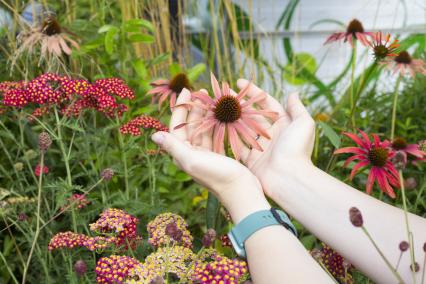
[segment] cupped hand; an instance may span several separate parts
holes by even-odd
[[[268,129],[271,139],[260,137],[258,141],[264,151],[260,151],[246,147],[243,149],[242,161],[259,179],[266,194],[269,196],[273,195],[271,184],[276,176],[292,175],[294,171],[303,170],[304,167],[312,165],[311,158],[314,143],[315,131],[315,123],[314,121],[300,100],[297,94],[289,94],[285,108],[275,99],[257,86],[245,79],[239,79],[237,83],[238,88],[242,89],[249,84],[248,96],[252,97],[261,93],[265,94],[265,99],[257,103],[257,108],[275,111],[279,114],[279,118],[275,122],[271,122],[261,116],[256,119],[264,128]]]
[[[153,141],[159,145],[172,156],[177,166],[193,177],[198,183],[207,188],[215,195],[229,211],[234,221],[238,221],[250,213],[254,210],[261,210],[270,208],[263,194],[259,181],[248,168],[235,160],[219,154],[212,152],[212,145],[211,138],[205,133],[197,142],[198,146],[191,145],[189,138],[193,130],[190,126],[176,127],[185,123],[189,120],[197,120],[202,119],[203,112],[195,107],[189,110],[186,104],[191,100],[191,94],[185,88],[179,96],[176,106],[173,111],[170,124],[170,133],[164,132],[157,132],[152,137]]]

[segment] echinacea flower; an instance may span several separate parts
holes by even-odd
[[[354,155],[348,158],[344,163],[344,167],[346,167],[353,161],[358,160],[359,162],[354,165],[350,175],[351,181],[353,178],[361,168],[368,167],[370,171],[368,177],[366,187],[366,191],[369,195],[376,180],[381,190],[392,198],[395,198],[395,194],[392,187],[399,188],[400,184],[399,179],[399,174],[390,160],[395,155],[394,151],[390,148],[391,144],[389,141],[380,141],[379,137],[375,134],[372,134],[374,140],[372,143],[366,133],[360,130],[359,131],[362,137],[360,137],[352,133],[342,133],[354,141],[359,147],[347,147],[336,150],[334,154],[352,153]]]
[[[188,229],[188,225],[184,219],[180,216],[172,213],[164,213],[155,217],[155,219],[151,221],[147,224],[147,229],[149,236],[148,243],[156,247],[173,244],[177,244],[182,245],[185,247],[192,247],[192,242],[193,238],[190,233]],[[177,230],[179,231],[179,239],[176,238]],[[173,225],[173,230],[170,229]]]
[[[207,131],[213,131],[213,151],[219,153],[223,153],[225,136],[226,134],[234,156],[238,161],[241,156],[241,149],[242,147],[240,137],[250,147],[260,151],[264,151],[257,141],[258,135],[270,139],[270,137],[266,130],[256,121],[256,116],[263,116],[273,119],[277,119],[278,113],[268,110],[254,109],[253,104],[262,100],[265,98],[265,94],[261,93],[244,101],[243,100],[247,94],[250,84],[241,90],[237,95],[233,95],[227,82],[222,82],[222,90],[217,80],[213,74],[211,74],[211,81],[214,97],[213,99],[207,94],[201,91],[192,93],[192,97],[199,100],[201,103],[193,102],[188,103],[195,107],[199,107],[207,112],[201,120],[188,122],[190,123],[199,124],[190,138],[191,140]],[[176,127],[177,128],[184,126],[186,122]]]
[[[138,136],[142,134],[142,132],[139,128],[148,129],[154,129],[157,131],[163,131],[167,132],[169,131],[168,127],[155,118],[147,115],[141,115],[131,120],[125,124],[120,127],[120,133],[125,134],[129,134],[133,136]]]
[[[398,137],[392,141],[391,146],[395,151],[399,151],[403,152],[407,155],[411,155],[419,159],[423,159],[423,158],[426,154],[425,152],[421,150],[419,145],[417,144],[408,144],[406,140],[404,138]]]
[[[122,284],[126,282],[126,280],[130,279],[130,274],[131,270],[138,266],[142,265],[139,261],[135,259],[128,256],[112,255],[108,257],[103,257],[99,259],[96,265],[95,271],[97,276],[96,279],[97,283],[101,284]]]
[[[393,73],[399,73],[403,77],[407,72],[413,77],[415,77],[416,73],[426,75],[426,64],[423,60],[419,59],[415,59],[406,51],[401,51],[398,55],[393,58],[393,60],[388,60],[383,63],[389,68],[393,70]]]
[[[372,36],[372,32],[366,32],[362,24],[359,20],[355,19],[353,19],[348,25],[345,32],[338,32],[334,33],[330,36],[329,36],[324,44],[326,44],[337,41],[344,40],[342,41],[346,42],[348,41],[353,47],[354,45],[354,40],[359,40],[362,44],[366,46],[370,44],[369,43],[367,37]]]
[[[392,40],[391,42],[391,35],[389,34],[384,35],[382,32],[376,32],[371,35],[371,41],[368,41],[368,43],[373,50],[373,54],[376,61],[377,62],[378,62],[390,57],[395,57],[398,55],[397,52],[398,47],[400,46],[397,39]]]
[[[74,35],[66,29],[62,28],[56,18],[52,15],[48,15],[43,20],[40,25],[30,29],[31,30],[21,32],[18,36],[19,47],[16,55],[19,55],[25,51],[32,53],[37,46],[39,46],[41,51],[41,58],[45,58],[47,56],[52,56],[59,57],[63,55],[63,53],[70,55],[72,51],[69,44],[79,50],[79,44],[68,35]]]
[[[226,257],[217,255],[211,262],[205,263],[196,263],[192,277],[194,283],[206,284],[221,283],[238,284],[241,279],[248,271],[246,262],[241,260],[235,259],[230,259]]]
[[[162,79],[152,82],[151,85],[154,88],[148,92],[148,95],[153,95],[153,101],[158,101],[158,106],[160,110],[162,104],[166,99],[170,98],[170,108],[173,108],[175,105],[177,97],[181,92],[184,88],[191,89],[191,85],[188,76],[184,73],[178,73],[169,80]]]

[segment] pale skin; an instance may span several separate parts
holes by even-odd
[[[248,93],[249,98],[261,92],[266,94],[265,99],[258,103],[258,107],[275,111],[279,114],[279,119],[273,123],[265,119],[258,120],[268,131],[272,138],[271,140],[262,137],[258,140],[264,151],[251,150],[247,147],[243,149],[241,163],[225,156],[212,152],[211,138],[207,134],[196,140],[189,142],[193,129],[190,125],[174,130],[177,125],[202,117],[203,113],[198,109],[191,109],[181,106],[175,107],[171,120],[170,133],[158,132],[153,135],[152,139],[171,155],[179,167],[188,173],[199,183],[216,195],[231,215],[233,222],[237,223],[253,212],[271,208],[264,195],[269,197],[313,234],[336,250],[361,271],[377,283],[398,283],[398,282],[360,228],[355,227],[350,223],[348,212],[350,207],[356,206],[361,210],[365,226],[394,267],[400,255],[399,243],[407,239],[403,211],[371,197],[334,178],[313,165],[311,160],[315,131],[315,123],[299,99],[297,95],[289,95],[285,109],[280,103],[252,83]],[[270,226],[256,232],[245,243],[253,283],[334,283],[326,273],[315,261],[296,238],[282,226]],[[414,248],[416,259],[420,266],[420,272],[415,274],[416,283],[421,283],[421,275],[424,253],[422,248],[426,238],[426,219],[409,213],[410,227],[414,237]],[[406,283],[413,283],[410,267],[410,258],[408,250],[402,257],[398,271]],[[190,101],[190,92],[184,89],[178,98],[177,105]],[[236,83],[240,89],[250,83],[246,80],[241,79]]]

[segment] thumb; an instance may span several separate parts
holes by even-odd
[[[165,132],[160,131],[153,134],[151,138],[154,142],[167,152],[181,165],[182,165],[187,161],[192,150],[185,142],[181,140],[171,133]]]
[[[287,100],[287,111],[290,115],[292,120],[294,120],[298,118],[306,116],[310,117],[310,116],[307,110],[303,104],[300,100],[298,93],[293,93],[291,94],[290,94]]]

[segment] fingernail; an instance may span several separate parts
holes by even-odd
[[[161,145],[163,144],[165,137],[164,133],[160,132],[157,132],[153,134],[151,138],[156,144]]]

